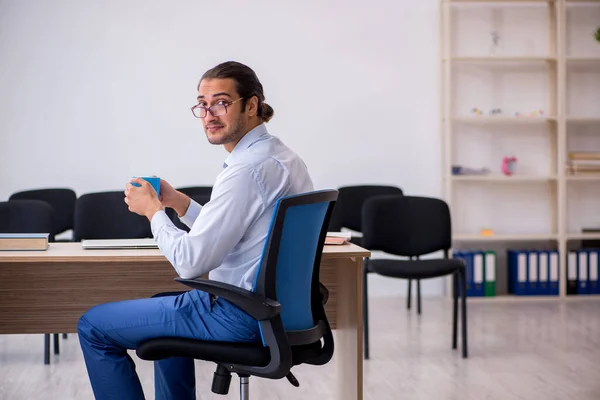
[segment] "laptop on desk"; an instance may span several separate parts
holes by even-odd
[[[141,238],[137,239],[94,239],[80,241],[83,249],[154,249],[158,249],[158,245],[153,238]]]

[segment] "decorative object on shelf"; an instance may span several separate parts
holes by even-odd
[[[600,25],[595,32],[594,35],[596,40],[600,43]]]
[[[504,158],[503,156],[502,167],[502,171],[505,175],[509,176],[514,174],[516,170],[516,165],[517,161],[516,157],[513,156],[509,157],[505,156]]]
[[[489,115],[492,116],[498,115],[502,114],[502,110],[499,108],[494,108],[489,111]]]
[[[499,50],[500,46],[500,40],[501,38],[498,32],[494,30],[490,32],[492,43],[490,47],[490,49],[489,56],[493,56],[497,55],[497,51]]]
[[[489,174],[490,172],[489,168],[485,167],[477,169],[473,168],[466,167],[459,165],[452,165],[452,175],[482,175]]]
[[[494,235],[494,231],[492,229],[486,228],[482,228],[480,231],[480,235],[486,237],[490,237]]]
[[[471,113],[475,115],[484,115],[484,114],[483,110],[480,109],[476,107],[474,107],[471,109]]]
[[[539,110],[534,110],[528,113],[515,112],[515,116],[519,118],[523,118],[527,117],[531,118],[536,117],[543,117],[545,114],[543,110],[541,109],[537,109]]]
[[[600,174],[600,152],[593,152],[579,151],[577,152],[569,152],[569,158],[567,166],[567,171],[574,175],[588,173],[596,174]]]

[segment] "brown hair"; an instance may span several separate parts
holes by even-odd
[[[247,100],[254,96],[258,97],[258,115],[264,122],[268,122],[274,115],[274,111],[271,106],[264,102],[265,98],[263,91],[263,87],[254,71],[249,67],[236,61],[227,61],[216,66],[205,72],[199,82],[205,79],[233,79],[235,83],[237,93],[243,98],[242,103],[242,109],[245,109]]]

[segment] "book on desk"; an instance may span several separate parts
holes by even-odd
[[[327,235],[325,241],[325,245],[342,245],[350,242],[351,237],[351,233],[349,232],[327,232]]]
[[[44,251],[48,249],[49,243],[49,233],[0,233],[0,251]]]

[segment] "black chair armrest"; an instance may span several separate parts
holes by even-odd
[[[319,287],[322,298],[322,305],[325,305],[327,302],[329,298],[329,291],[323,284],[319,282]]]
[[[281,305],[276,301],[254,293],[236,286],[218,281],[214,281],[202,278],[190,279],[175,278],[175,280],[188,286],[223,298],[229,301],[259,321],[272,319],[280,313]]]

